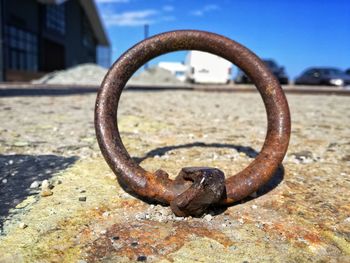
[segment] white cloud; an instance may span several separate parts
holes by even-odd
[[[192,11],[191,14],[195,16],[202,16],[203,15],[203,11],[199,10],[194,10],[196,11]]]
[[[163,11],[170,12],[174,11],[174,7],[170,5],[167,5],[163,6],[162,10],[163,8]]]
[[[164,16],[160,19],[163,21],[172,22],[170,21],[175,21],[176,19],[176,17],[174,16]]]
[[[202,16],[206,13],[217,10],[221,9],[219,8],[220,7],[214,4],[208,4],[210,5],[205,5],[203,8],[192,11],[191,14],[195,16]]]
[[[151,9],[147,9],[147,10],[134,11],[112,14],[104,15],[103,17],[105,21],[106,25],[111,26],[115,25],[116,26],[138,26],[146,24],[153,24],[157,21],[155,16],[159,13],[155,10]]]
[[[127,3],[131,1],[129,0],[95,0],[95,2],[100,4],[111,3]]]

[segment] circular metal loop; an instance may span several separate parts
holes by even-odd
[[[287,100],[279,83],[263,62],[252,52],[238,43],[223,36],[203,31],[181,30],[160,34],[147,39],[137,44],[122,55],[112,66],[105,77],[97,96],[95,112],[95,126],[97,139],[103,155],[109,165],[116,175],[120,183],[126,185],[131,191],[144,198],[170,204],[174,212],[178,215],[193,215],[197,216],[203,213],[210,204],[231,204],[243,198],[256,191],[271,178],[284,158],[288,146],[290,135],[290,115]],[[227,59],[240,68],[246,73],[256,86],[261,95],[266,109],[268,124],[267,133],[264,144],[259,154],[253,162],[242,171],[224,181],[220,179],[221,171],[211,168],[183,168],[176,180],[171,180],[166,172],[159,170],[155,173],[151,173],[145,170],[132,160],[122,142],[117,125],[117,115],[118,103],[122,92],[128,80],[143,64],[160,55],[178,50],[196,50],[208,52]]]

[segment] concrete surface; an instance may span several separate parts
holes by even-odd
[[[174,216],[168,207],[145,203],[123,192],[100,154],[95,138],[93,124],[94,92],[72,96],[12,96],[0,98],[0,153],[0,188],[1,210],[0,262],[133,262],[137,261],[156,262],[350,262],[350,105],[349,97],[317,95],[288,95],[292,118],[292,135],[288,153],[280,169],[269,183],[253,196],[231,207],[214,209],[202,218],[179,218]],[[265,111],[258,93],[223,93],[192,91],[126,91],[122,97],[120,107],[120,128],[123,141],[130,154],[145,168],[152,171],[162,168],[174,177],[183,166],[217,166],[229,176],[239,171],[253,160],[263,143],[266,129]],[[40,186],[47,179],[51,195],[44,195]]]

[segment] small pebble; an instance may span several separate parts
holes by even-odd
[[[79,197],[79,201],[84,202],[86,201],[87,197],[83,196],[85,197]]]
[[[44,197],[50,196],[54,194],[53,193],[50,189],[43,189],[40,193],[41,196]]]
[[[131,246],[136,247],[138,244],[139,243],[135,241],[131,243]]]
[[[49,184],[50,185],[48,181],[48,179],[47,181],[46,179],[42,181],[42,187],[41,185],[42,189],[46,189],[49,188]]]
[[[103,213],[102,215],[103,217],[107,217],[111,214],[107,211]]]
[[[24,229],[28,227],[28,225],[22,222],[19,224],[19,228]]]
[[[39,187],[40,185],[41,184],[37,181],[34,181],[30,186],[31,189],[34,189]]]
[[[7,179],[3,179],[2,182],[4,184],[8,183],[7,182]]]
[[[257,192],[253,192],[253,193],[249,195],[250,197],[255,198],[257,197]]]
[[[53,192],[51,191],[52,187],[50,187],[50,185],[49,181],[45,179],[45,180],[42,181],[41,188],[41,193],[40,193],[42,197],[45,197],[53,195]]]
[[[210,222],[212,219],[212,215],[208,214],[206,215],[205,215],[203,219],[204,219],[208,222]]]
[[[9,160],[8,164],[11,165],[15,162],[13,160]]]
[[[147,257],[143,255],[142,256],[138,256],[137,259],[138,262],[143,262],[147,260]]]
[[[237,246],[233,246],[235,245],[231,246],[230,245],[229,250],[233,251],[237,250]]]
[[[253,209],[257,209],[259,207],[255,205],[252,205],[251,208]]]

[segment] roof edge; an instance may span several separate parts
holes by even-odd
[[[86,14],[91,26],[99,45],[104,46],[110,46],[110,41],[107,34],[102,20],[100,16],[96,5],[94,0],[79,0],[79,2],[83,9]],[[36,0],[39,2],[43,4],[61,4],[67,1],[68,0]]]
[[[79,1],[85,12],[88,18],[94,33],[98,41],[98,44],[104,46],[110,46],[110,41],[106,32],[103,22],[101,18],[94,0],[79,0]]]

